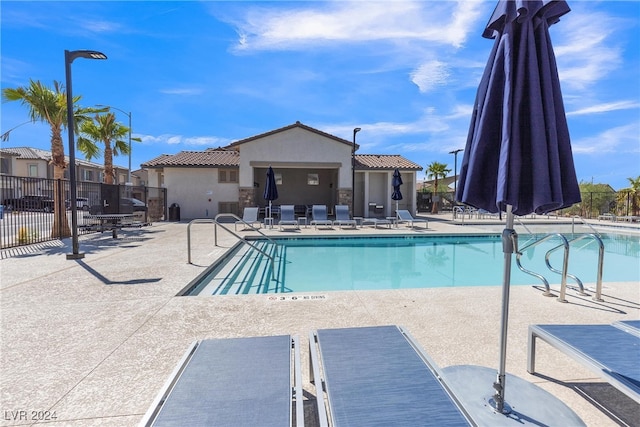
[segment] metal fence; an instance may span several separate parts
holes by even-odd
[[[70,181],[49,179],[0,175],[0,249],[59,239],[70,235],[72,216],[70,190]],[[113,213],[133,213],[137,224],[141,225],[165,220],[167,211],[166,200],[166,189],[141,186],[121,185],[111,185],[89,182],[77,182],[76,198],[78,234],[93,232],[93,228],[83,226],[88,223],[87,219],[90,215],[108,210]]]
[[[608,192],[581,192],[582,201],[568,208],[555,212],[560,216],[580,216],[587,219],[597,219],[599,215],[609,213],[618,216],[636,216],[640,215],[640,196],[629,191],[612,191]],[[437,196],[430,192],[417,192],[416,198],[419,212],[432,212],[433,203],[438,203],[438,211],[451,211],[453,207],[457,204],[454,200],[454,195],[452,192],[440,193]]]

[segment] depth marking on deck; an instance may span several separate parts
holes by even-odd
[[[301,301],[322,300],[326,300],[327,296],[323,294],[319,295],[272,295],[268,297],[268,300],[273,301]]]

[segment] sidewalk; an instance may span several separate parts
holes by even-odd
[[[401,289],[386,291],[325,292],[320,300],[274,300],[265,295],[199,297],[175,297],[176,293],[237,242],[234,236],[218,231],[218,248],[213,244],[213,224],[196,224],[191,227],[192,264],[187,263],[187,223],[164,223],[133,230],[124,230],[116,240],[108,232],[81,237],[80,248],[86,258],[75,261],[65,259],[71,245],[70,239],[19,253],[0,261],[1,360],[0,375],[0,426],[32,425],[31,413],[55,415],[52,426],[136,426],[189,344],[199,339],[284,334],[297,334],[302,342],[308,425],[314,425],[312,388],[308,383],[307,335],[312,329],[357,326],[397,324],[406,327],[440,367],[468,364],[497,367],[501,297],[500,277],[494,287],[470,288]],[[582,385],[595,383],[598,393],[610,393],[617,401],[626,403],[625,398],[565,356],[547,346],[539,345],[537,365],[542,375],[532,376],[526,372],[526,330],[531,323],[610,323],[617,320],[640,318],[640,294],[635,284],[606,283],[603,304],[569,292],[567,305],[543,296],[531,286],[512,287],[507,371],[545,388],[570,406],[590,426],[613,426],[617,424],[576,390]],[[325,234],[344,235],[413,233],[428,234],[482,231],[431,218],[428,230],[378,229],[316,231],[311,227],[302,229],[297,235]],[[274,228],[266,231],[271,235],[286,235]],[[29,419],[19,419],[24,410]]]

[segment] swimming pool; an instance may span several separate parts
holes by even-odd
[[[186,287],[183,295],[206,295],[333,291],[342,290],[381,290],[386,289],[501,285],[503,279],[504,257],[500,235],[456,235],[444,236],[346,237],[302,237],[277,239],[278,246],[263,240],[250,241],[274,258],[273,271],[268,258],[248,245],[238,245],[220,262],[215,264]],[[605,250],[603,282],[640,282],[640,240],[639,236],[603,235]],[[597,273],[598,245],[585,239],[570,246],[569,273],[574,274],[586,284],[595,283]],[[525,252],[521,261],[525,268],[543,274],[552,285],[560,283],[560,275],[550,272],[545,264],[544,257],[547,251],[559,244],[559,240],[550,240]],[[516,285],[541,285],[539,279],[521,272],[513,262],[511,284]],[[563,250],[551,255],[550,262],[557,269],[561,269]],[[519,235],[519,244],[522,249],[534,235]]]

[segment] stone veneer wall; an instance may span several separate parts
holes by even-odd
[[[246,187],[242,188],[239,188],[239,211],[242,213],[245,207],[251,207],[256,206],[255,195],[256,191],[254,187]]]
[[[342,205],[346,205],[350,207],[350,212],[353,212],[353,207],[351,206],[352,200],[352,190],[350,189],[339,189],[338,192],[338,203],[336,204]],[[332,209],[331,210],[333,211],[333,207],[331,207]]]

